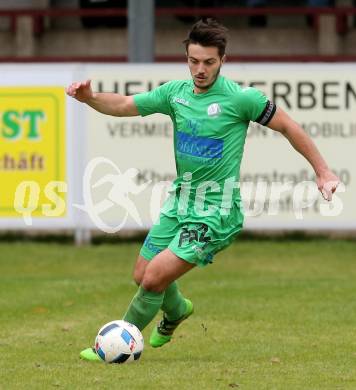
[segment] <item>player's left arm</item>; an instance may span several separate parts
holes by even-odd
[[[316,180],[319,191],[320,191],[325,199],[329,201],[332,199],[332,195],[335,191],[340,181],[338,177],[330,170],[326,162],[310,137],[305,132],[302,127],[289,117],[286,112],[279,108],[277,108],[276,112],[268,123],[267,126],[272,129],[279,132],[286,137],[293,147],[309,161],[313,168],[316,174]]]

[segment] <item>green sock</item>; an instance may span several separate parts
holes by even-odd
[[[164,296],[164,292],[160,293],[155,292],[147,291],[142,287],[140,286],[136,294],[132,300],[122,320],[124,320],[133,324],[137,326],[141,331],[148,325],[158,312],[162,304]]]
[[[177,282],[174,282],[169,285],[165,291],[163,302],[161,308],[166,315],[168,320],[173,321],[180,319],[184,315],[186,311],[186,303],[183,297],[178,288]]]

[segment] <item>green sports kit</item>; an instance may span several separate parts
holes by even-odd
[[[233,81],[220,75],[206,93],[195,94],[193,80],[180,80],[168,82],[151,91],[135,95],[134,101],[141,116],[160,113],[170,116],[173,123],[174,135],[174,148],[177,176],[174,181],[168,197],[163,206],[158,220],[152,227],[139,253],[146,259],[150,260],[164,249],[168,248],[179,257],[198,266],[204,266],[212,262],[215,254],[230,244],[242,228],[244,219],[239,186],[239,173],[248,126],[251,120],[265,126],[275,114],[276,107],[263,93],[252,87],[243,88]]]

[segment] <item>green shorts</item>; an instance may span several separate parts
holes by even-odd
[[[196,217],[188,215],[184,217],[177,215],[176,209],[168,212],[161,212],[158,222],[153,225],[147,236],[139,254],[149,261],[164,249],[168,248],[179,257],[188,262],[201,266],[205,266],[213,261],[214,255],[229,245],[235,238],[242,228],[244,219],[242,211],[237,206],[230,210],[229,214],[224,216],[218,214],[207,217],[197,219]]]

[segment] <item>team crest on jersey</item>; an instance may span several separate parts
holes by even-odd
[[[210,105],[209,105],[207,109],[207,112],[208,116],[213,117],[218,117],[220,115],[221,111],[220,105],[218,103],[214,103]]]

